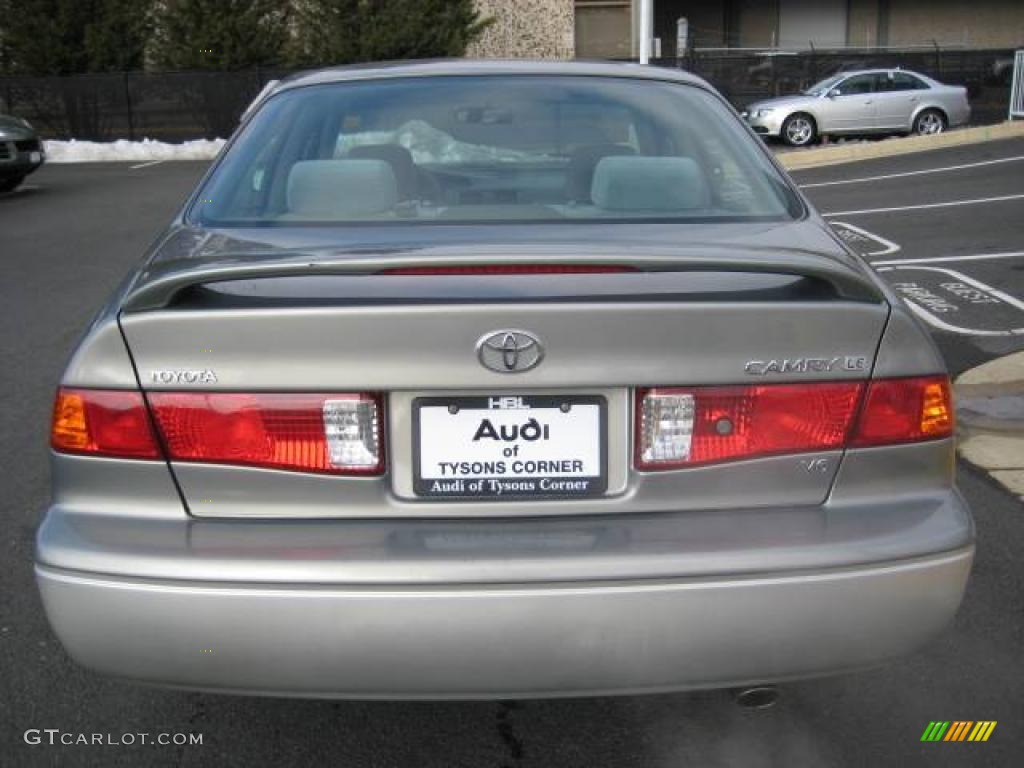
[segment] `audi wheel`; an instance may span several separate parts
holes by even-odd
[[[786,118],[783,124],[781,132],[784,141],[791,146],[802,147],[810,145],[815,139],[817,135],[817,129],[814,119],[809,115],[802,113],[797,113]]]
[[[926,109],[919,114],[915,119],[913,128],[913,132],[918,135],[932,135],[941,133],[945,131],[947,127],[947,122],[943,113],[935,109]]]

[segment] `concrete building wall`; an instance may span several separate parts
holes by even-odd
[[[895,46],[929,43],[934,40],[941,44],[960,43],[974,47],[1014,47],[1024,44],[1024,0],[977,0],[971,3],[960,0],[888,0],[889,12],[888,44]]]
[[[857,47],[921,45],[936,41],[941,45],[961,44],[970,47],[1024,47],[1024,0],[853,0],[815,4],[807,0],[654,0],[655,36],[661,40],[661,56],[668,58],[676,56],[676,19],[684,15],[690,22],[692,46],[701,48],[726,46],[756,48],[785,47],[786,40],[780,40],[780,35],[796,38],[789,47],[804,48],[810,31],[800,26],[805,20],[797,17],[798,25],[787,24],[785,16],[809,9],[818,15],[822,34],[813,34],[817,48],[835,44]],[[576,0],[575,36],[578,56],[620,58],[636,55],[637,0]],[[492,6],[528,4],[528,0],[486,0]]]
[[[469,46],[466,55],[473,58],[526,58],[559,59],[573,58],[575,52],[574,0],[476,0],[476,6],[484,17],[492,17],[496,20],[480,37]]]
[[[778,47],[786,49],[809,47],[812,43],[816,48],[837,47],[847,44],[848,0],[779,0],[779,18]]]

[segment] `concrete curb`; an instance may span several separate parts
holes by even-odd
[[[964,459],[986,471],[1009,491],[1024,500],[1024,352],[1018,352],[988,362],[964,373],[954,382],[959,415],[958,436],[958,450]]]
[[[934,136],[918,136],[870,142],[861,142],[778,153],[777,158],[787,170],[799,170],[877,158],[887,157],[1024,136],[1024,120],[952,131]]]

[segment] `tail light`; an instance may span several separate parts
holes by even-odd
[[[954,412],[948,376],[880,380],[870,382],[857,428],[851,442],[852,446],[868,446],[910,442],[947,437],[952,435],[954,427]]]
[[[384,469],[382,409],[377,395],[362,393],[328,394],[266,394],[150,392],[149,405],[169,460],[238,464],[301,471],[362,475],[380,474]],[[159,459],[161,454],[141,392],[108,391],[61,388],[57,394],[51,432],[51,447],[60,452],[127,458]]]
[[[640,390],[637,394],[637,416],[636,464],[639,469],[667,469],[732,459],[843,447],[864,386],[860,383],[829,383],[812,385],[777,385],[688,389],[666,388]]]
[[[110,457],[145,459],[159,459],[160,454],[141,393],[128,391],[111,391],[59,388],[55,402],[51,426],[51,447],[60,452]]]
[[[781,454],[920,441],[951,436],[953,428],[953,412],[949,382],[945,376],[856,382],[834,382],[726,387],[672,388],[639,389],[636,398],[635,466],[641,470],[671,469],[716,462]]]
[[[173,460],[235,464],[300,471],[355,475],[379,475],[384,469],[382,410],[378,396],[365,393],[328,394],[259,394],[154,392],[147,395],[169,458]]]

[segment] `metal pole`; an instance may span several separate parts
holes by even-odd
[[[1015,52],[1013,73],[1010,94],[1008,119],[1012,120],[1016,118],[1024,117],[1024,50],[1019,50]]]
[[[653,37],[653,0],[640,0],[640,36],[639,57],[640,63],[645,65],[649,64],[651,53]]]
[[[122,77],[124,96],[126,105],[129,136],[129,140],[134,141],[135,137],[134,121],[132,112],[133,108],[131,98],[128,76],[128,72],[123,72]]]

